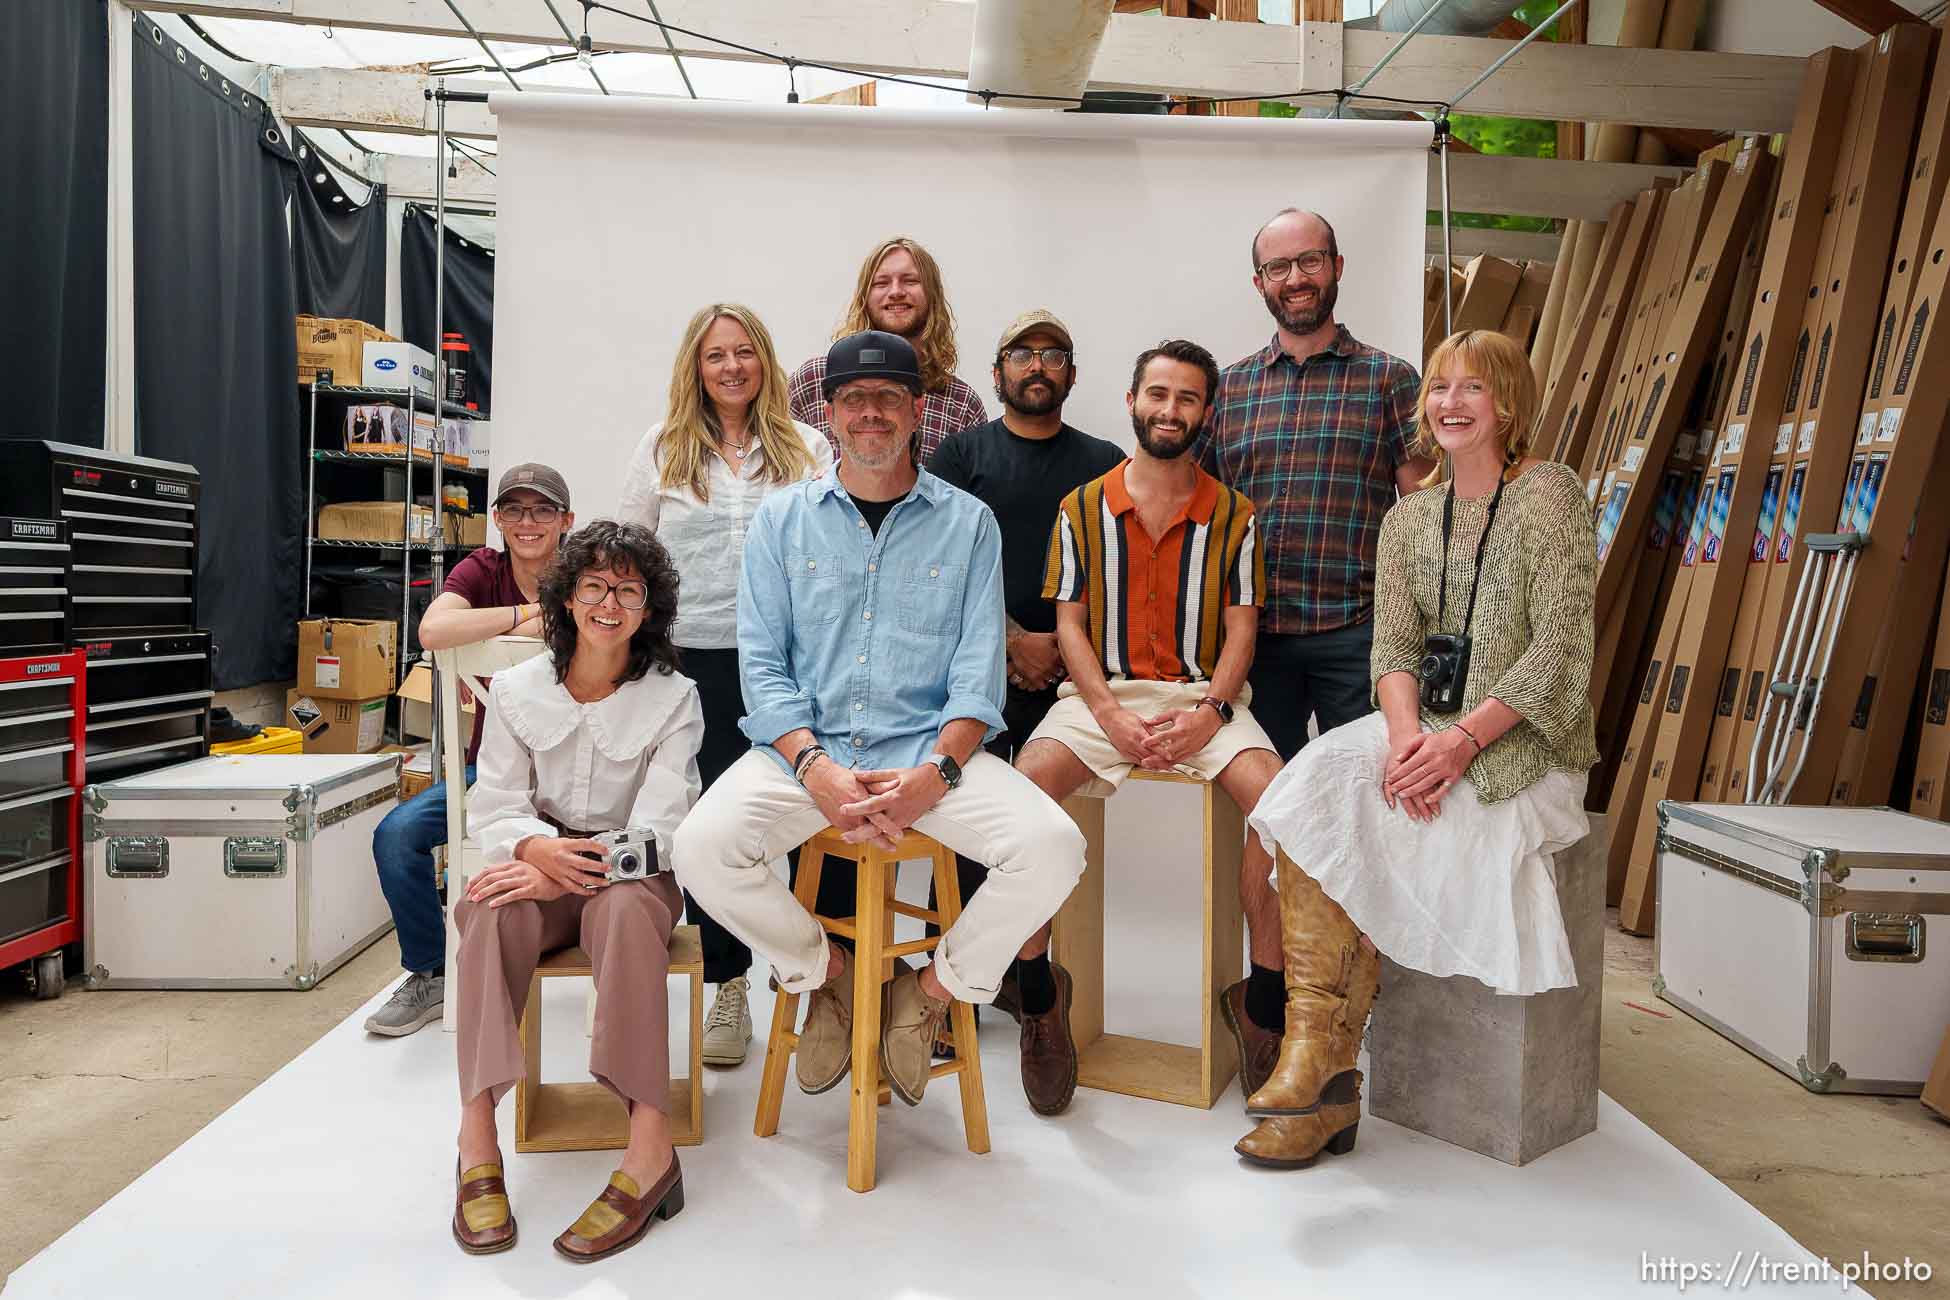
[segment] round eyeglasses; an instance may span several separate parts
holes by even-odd
[[[635,579],[613,584],[599,577],[586,576],[579,579],[574,590],[574,599],[582,605],[599,606],[613,593],[619,606],[623,609],[633,611],[643,609],[648,601],[648,585]]]
[[[1068,349],[1056,347],[1036,349],[1025,347],[1013,347],[1001,352],[1002,359],[1017,369],[1026,369],[1035,361],[1039,360],[1046,371],[1061,370],[1069,364],[1072,354]]]
[[[1291,276],[1296,266],[1303,275],[1312,276],[1319,274],[1328,265],[1330,258],[1327,250],[1309,250],[1296,256],[1270,259],[1258,267],[1259,273],[1265,278],[1274,282],[1283,282]]]

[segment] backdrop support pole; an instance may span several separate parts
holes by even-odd
[[[1443,241],[1443,261],[1442,272],[1445,338],[1453,333],[1452,244],[1451,240],[1452,218],[1449,167],[1450,121],[1446,112],[1436,119],[1433,146],[1439,156],[1440,194]]]
[[[446,122],[447,95],[444,78],[439,79],[435,93],[437,142],[434,172],[436,184],[434,378],[434,444],[431,452],[433,492],[433,529],[431,539],[431,596],[437,596],[444,582],[444,405],[447,386],[444,340],[444,303],[445,183],[449,149]],[[430,758],[436,771],[441,770],[443,733],[439,707],[432,708]],[[432,701],[440,700],[437,665],[430,664]],[[409,498],[411,494],[412,437],[409,429],[406,474]],[[409,587],[402,595],[410,616],[411,591]]]
[[[1339,118],[1346,100],[1359,94],[1403,49],[1450,0],[1436,0],[1411,25],[1355,85],[1348,88],[1336,101],[1332,114],[1334,118]]]

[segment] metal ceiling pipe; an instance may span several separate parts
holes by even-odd
[[[1431,35],[1483,35],[1511,16],[1523,0],[1451,0],[1422,30]],[[1347,26],[1366,27],[1389,32],[1405,32],[1442,0],[1388,0],[1371,19],[1351,21]]]
[[[1081,98],[1114,7],[1114,0],[977,0],[967,82],[970,102],[1010,107],[1056,109],[1073,108]],[[982,91],[1005,91],[1026,95],[1054,97],[1048,100],[997,95],[985,100]]]

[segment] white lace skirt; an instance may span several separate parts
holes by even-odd
[[[1577,983],[1553,877],[1551,856],[1586,835],[1585,775],[1553,771],[1510,799],[1485,805],[1468,779],[1456,782],[1433,822],[1418,822],[1381,799],[1381,776],[1387,753],[1386,719],[1378,711],[1313,739],[1270,785],[1248,820],[1271,852],[1276,846],[1336,900],[1379,950],[1398,964],[1437,976],[1468,975],[1502,994],[1528,994]]]

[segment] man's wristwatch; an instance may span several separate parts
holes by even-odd
[[[936,767],[941,775],[947,790],[952,791],[958,787],[962,779],[962,769],[958,762],[948,754],[937,753],[928,757],[925,762]]]
[[[1233,721],[1234,715],[1233,705],[1214,696],[1206,696],[1199,701],[1199,706],[1210,706],[1218,715],[1222,725],[1228,724]]]

